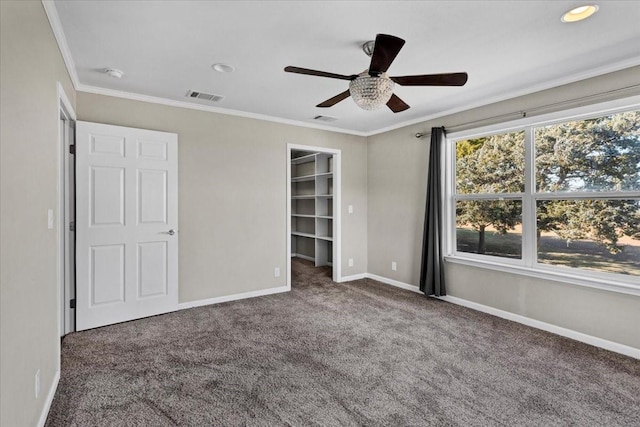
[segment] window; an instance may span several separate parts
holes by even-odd
[[[524,131],[508,133],[457,141],[455,146],[456,160],[456,178],[455,182],[456,196],[456,241],[457,251],[520,259],[522,255],[522,203],[525,179],[524,164]]]
[[[514,267],[514,271],[532,271],[573,278],[575,283],[594,282],[621,284],[627,289],[632,288],[640,292],[640,109],[617,111],[574,119],[524,124],[518,127],[496,132],[496,128],[470,133],[465,136],[451,135],[447,149],[449,160],[447,218],[449,222],[448,259]]]

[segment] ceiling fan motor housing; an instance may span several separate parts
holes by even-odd
[[[373,40],[370,40],[366,42],[362,45],[363,52],[368,56],[371,57],[373,54],[375,45],[375,41]]]

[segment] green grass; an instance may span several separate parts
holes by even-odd
[[[518,233],[507,233],[503,235],[492,231],[485,231],[485,254],[488,255],[521,259],[522,236]],[[478,237],[479,233],[471,229],[461,228],[457,228],[457,250],[463,252],[477,253],[478,245]]]
[[[555,236],[542,236],[538,243],[538,259],[540,263],[628,275],[640,276],[640,245],[626,245],[620,254],[611,254],[601,245],[593,241],[583,240],[568,242]],[[488,230],[485,234],[485,255],[521,259],[521,244],[522,238],[521,234],[512,232],[503,235]],[[478,232],[471,229],[457,228],[457,248],[459,252],[477,253],[478,239]]]

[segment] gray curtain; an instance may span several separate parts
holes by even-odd
[[[444,140],[444,127],[433,127],[431,131],[430,151],[429,158],[427,187],[422,259],[420,283],[420,290],[427,295],[440,296],[446,295],[442,247],[442,210],[443,196],[441,186],[441,156]]]

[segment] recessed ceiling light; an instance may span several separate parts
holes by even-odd
[[[118,69],[112,68],[108,68],[103,71],[110,77],[119,79],[123,77],[124,73],[124,72]]]
[[[215,71],[223,73],[230,73],[235,71],[234,67],[230,65],[222,63],[217,63],[212,65],[212,67]]]
[[[575,22],[583,20],[589,17],[598,11],[599,7],[595,5],[585,5],[574,8],[562,15],[561,21],[567,23]]]

